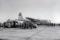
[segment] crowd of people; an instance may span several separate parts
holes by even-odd
[[[27,20],[23,21],[23,23],[18,23],[18,21],[12,20],[11,21],[7,21],[3,23],[0,23],[0,27],[7,28],[16,28],[27,29],[31,29],[36,28],[36,26],[33,22],[29,21],[25,21]]]

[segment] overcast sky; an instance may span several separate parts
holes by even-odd
[[[18,18],[18,13],[21,12],[22,13],[24,17],[28,17],[28,16],[33,18],[42,19],[48,19],[46,20],[50,19],[52,22],[56,22],[56,23],[60,22],[60,0],[0,0],[0,20],[1,22],[8,19],[8,18],[13,19]]]

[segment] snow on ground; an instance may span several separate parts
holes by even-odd
[[[13,29],[9,28],[11,29],[4,29],[0,30],[0,37],[1,39],[5,39],[18,40],[60,40],[60,27],[59,26],[53,27],[39,26],[41,27],[36,28],[38,29],[28,30],[17,29],[11,28]]]

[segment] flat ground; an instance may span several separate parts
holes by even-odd
[[[49,26],[48,27],[46,26],[41,26],[39,27],[36,29],[29,30],[31,29],[28,30],[24,29],[26,30],[18,29],[11,28],[7,29],[8,28],[4,29],[0,29],[0,39],[9,40],[60,40],[60,27],[58,26],[53,27]]]

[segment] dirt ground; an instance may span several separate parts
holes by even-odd
[[[4,29],[0,29],[0,39],[7,40],[60,40],[60,27],[59,26],[53,27],[48,26],[50,27],[42,26],[41,26],[35,29],[29,30],[31,29],[27,30],[28,29],[25,30],[12,28],[6,29],[8,28]]]

